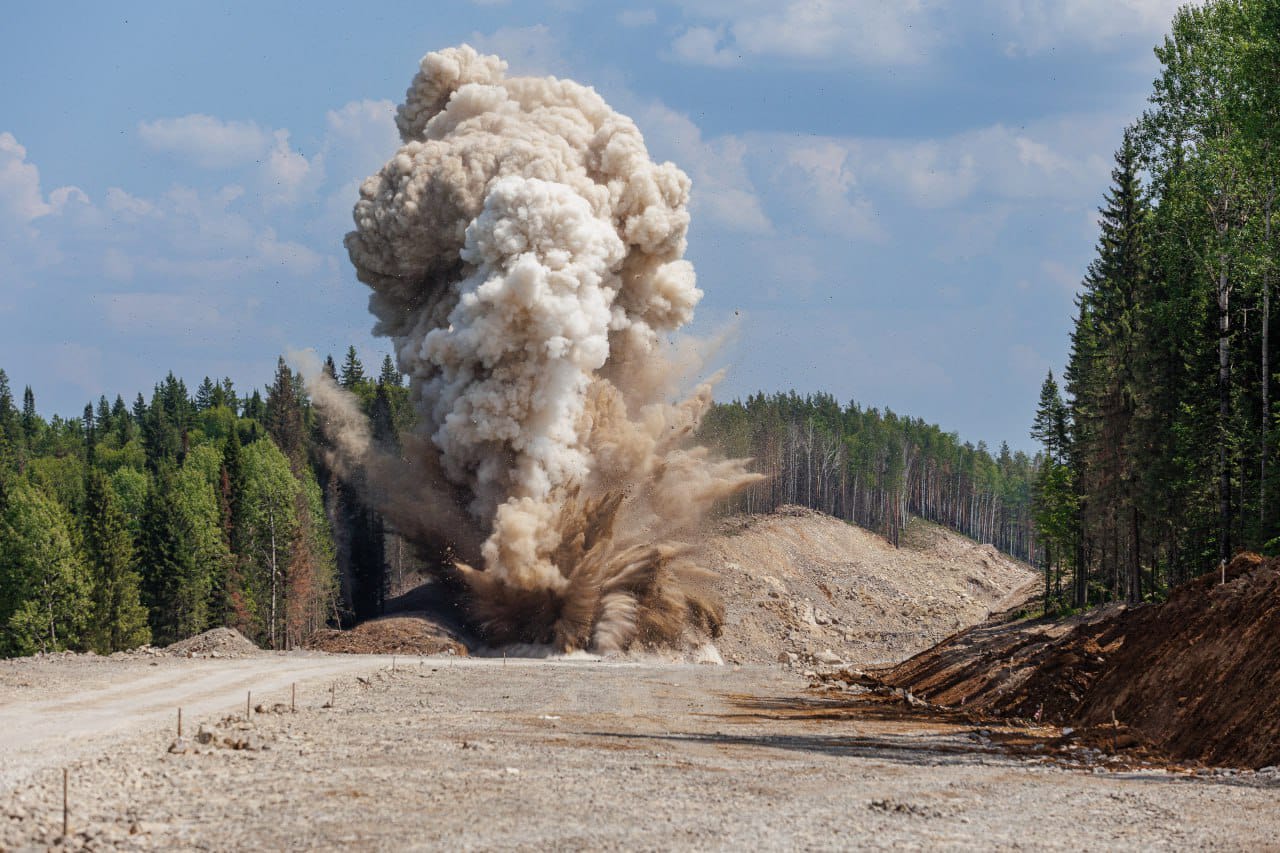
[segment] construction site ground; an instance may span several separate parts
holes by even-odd
[[[0,849],[43,848],[61,843],[62,767],[68,767],[71,847],[162,849],[846,849],[850,847],[1264,849],[1280,837],[1280,780],[1274,774],[1107,767],[1105,759],[1070,767],[1033,747],[1054,734],[893,712],[886,706],[807,689],[808,680],[783,667],[455,658],[382,658],[266,654],[251,660],[191,660],[30,659],[6,664],[0,726],[6,766],[17,743],[25,759],[15,787],[0,797]],[[22,678],[51,690],[8,690]],[[184,705],[184,738],[176,738],[176,707]],[[246,689],[261,710],[244,719]],[[291,685],[297,681],[297,711],[290,711]]]
[[[260,651],[237,633],[222,628],[169,647],[101,657],[69,654],[0,661],[0,851],[31,849],[553,849],[702,850],[891,848],[1020,849],[1273,849],[1280,834],[1280,769],[1213,769],[1118,743],[1112,730],[1085,738],[1057,726],[928,704],[901,688],[865,685],[864,668],[897,662],[1031,595],[1037,578],[1025,565],[935,526],[912,522],[899,549],[872,534],[806,510],[787,510],[767,518],[725,520],[703,544],[727,604],[720,666],[649,658],[519,658],[476,647],[426,587],[399,615],[322,638],[321,646],[348,654]],[[69,835],[63,838],[63,770],[68,781]]]

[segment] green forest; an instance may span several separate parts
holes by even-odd
[[[6,374],[0,370],[0,656],[70,649],[108,653],[148,643],[167,644],[216,626],[230,625],[269,649],[294,647],[318,627],[379,612],[386,589],[389,531],[323,464],[324,442],[300,378],[280,359],[273,384],[265,391],[239,395],[230,380],[203,380],[192,395],[183,381],[170,373],[146,400],[140,393],[130,406],[120,397],[86,405],[81,417],[42,419],[30,386],[17,405]],[[378,376],[369,378],[352,348],[340,369],[329,358],[324,368],[361,399],[379,441],[393,442],[407,415],[407,390],[388,356]]]
[[[728,455],[754,458],[756,470],[767,477],[734,499],[734,508],[747,512],[769,512],[786,503],[816,509],[878,532],[896,544],[910,516],[918,516],[947,526],[1027,561],[1036,558],[1036,538],[1032,510],[1032,489],[1040,462],[1003,444],[993,457],[983,442],[974,445],[921,420],[851,403],[842,407],[831,395],[759,394],[745,400],[715,406],[704,423],[702,435]]]
[[[1280,140],[1280,4],[1258,0],[1219,0],[1181,9],[1156,54],[1162,66],[1146,110],[1119,139],[1112,180],[1102,202],[1096,256],[1086,273],[1062,384],[1050,373],[1043,386],[1032,434],[1043,443],[1045,460],[1035,478],[1035,518],[1044,550],[1047,600],[1075,608],[1117,598],[1132,602],[1162,597],[1171,586],[1214,568],[1242,548],[1275,553],[1280,533],[1275,345],[1272,291],[1277,273],[1276,211]]]

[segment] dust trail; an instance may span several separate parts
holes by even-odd
[[[380,172],[364,181],[345,243],[360,280],[370,287],[376,333],[392,338],[399,367],[408,375],[419,426],[399,459],[372,450],[359,410],[316,370],[311,389],[328,420],[338,464],[364,468],[375,505],[425,548],[447,545],[476,626],[491,643],[530,642],[603,651],[678,641],[687,632],[718,634],[721,609],[684,541],[715,502],[753,479],[742,460],[717,460],[688,441],[712,401],[708,383],[677,404],[675,381],[696,365],[696,349],[669,347],[663,338],[687,323],[702,295],[685,253],[690,179],[672,163],[654,164],[633,121],[613,111],[591,88],[556,78],[506,78],[504,61],[463,46],[426,55],[396,116],[403,143]]]

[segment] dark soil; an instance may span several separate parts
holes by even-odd
[[[1280,764],[1280,561],[1247,554],[1238,556],[1224,571],[1207,574],[1177,589],[1166,603],[1129,608],[1110,606],[1069,620],[987,625],[965,631],[875,677],[885,686],[906,691],[935,706],[963,708],[969,713],[1029,719],[1095,731],[1103,743],[1117,735],[1128,745],[1155,748],[1175,760],[1256,768]]]

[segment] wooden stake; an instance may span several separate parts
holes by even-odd
[[[63,815],[62,836],[65,841],[69,836],[69,800],[68,796],[69,778],[69,769],[64,767],[63,772]]]
[[[296,714],[296,683],[291,684],[291,712]]]
[[[182,713],[182,709],[180,706],[177,710],[177,736],[182,737],[183,732]]]
[[[395,672],[396,668],[396,657],[397,656],[393,655],[393,660],[391,670],[392,668],[392,672]]]
[[[246,698],[246,720],[249,720],[251,716],[251,691],[247,691]]]

